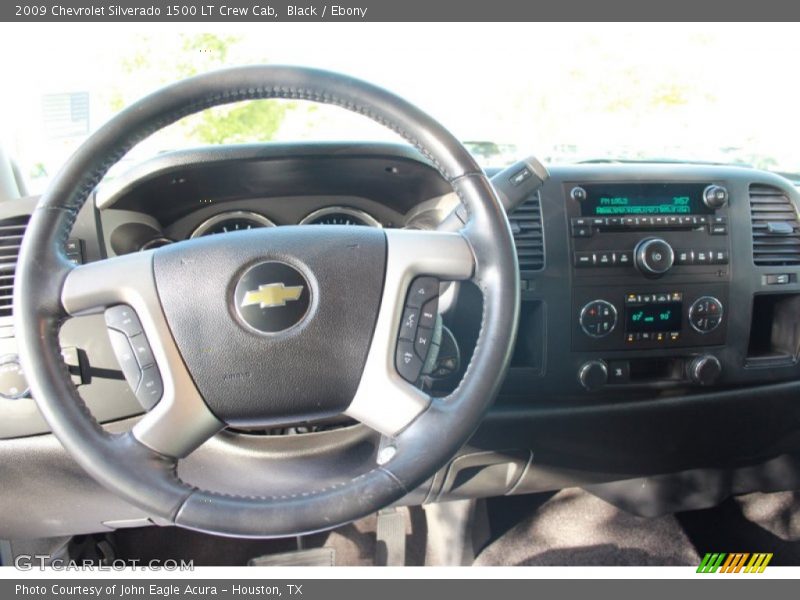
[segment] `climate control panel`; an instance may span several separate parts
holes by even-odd
[[[727,298],[727,286],[720,284],[710,285],[684,286],[680,289],[659,288],[645,289],[620,289],[606,288],[602,297],[591,296],[600,290],[592,288],[576,288],[574,302],[575,326],[572,345],[574,350],[623,350],[715,345],[724,343],[726,329],[725,325],[724,304]]]

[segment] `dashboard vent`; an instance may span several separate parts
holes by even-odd
[[[536,271],[544,268],[544,245],[540,199],[538,192],[522,203],[510,216],[510,222],[517,252],[520,271]]]
[[[14,276],[20,247],[29,218],[28,215],[0,220],[0,318],[12,316]]]
[[[787,194],[778,188],[760,184],[755,184],[750,186],[750,203],[753,239],[753,254],[755,266],[784,266],[800,264],[800,224],[796,208]]]

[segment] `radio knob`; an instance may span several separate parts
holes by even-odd
[[[581,366],[578,373],[578,379],[582,386],[588,391],[593,391],[598,389],[606,384],[608,377],[608,369],[606,363],[602,360],[589,360]]]
[[[634,261],[637,268],[647,277],[660,277],[672,267],[674,262],[674,252],[671,246],[665,240],[658,238],[646,238],[638,243],[634,251]]]
[[[728,192],[725,187],[717,185],[710,185],[703,191],[703,203],[709,208],[715,210],[724,207],[728,201]]]
[[[714,355],[702,355],[693,359],[689,365],[688,370],[688,374],[691,380],[695,383],[704,386],[713,384],[721,374],[722,368],[720,361]]]
[[[585,189],[579,186],[576,186],[571,189],[570,194],[571,198],[576,201],[581,202],[587,199],[588,195]]]

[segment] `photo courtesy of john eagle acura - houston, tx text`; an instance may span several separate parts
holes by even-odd
[[[4,86],[0,109],[0,561],[19,577],[72,566],[158,569],[179,574],[206,566],[673,567],[692,579],[764,575],[800,565],[800,177],[798,83],[786,72],[800,54],[800,30],[795,24],[649,24],[285,22],[287,6],[274,4],[277,21],[239,22],[13,23],[0,25]],[[195,9],[250,11],[267,7],[232,3]],[[300,580],[263,581],[287,596]],[[47,11],[83,11],[80,5],[46,5]]]

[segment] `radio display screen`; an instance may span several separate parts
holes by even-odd
[[[683,302],[666,302],[652,303],[633,306],[626,306],[626,333],[651,332],[665,332],[680,331],[682,323],[682,314]]]
[[[649,184],[589,184],[581,186],[587,191],[586,199],[581,202],[582,215],[603,217],[626,216],[661,216],[709,214],[714,212],[703,204],[702,194],[708,184],[671,184]]]

